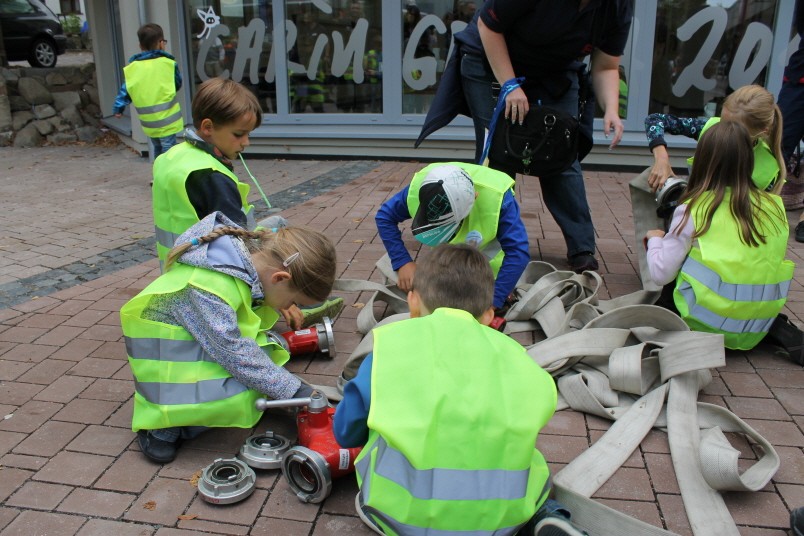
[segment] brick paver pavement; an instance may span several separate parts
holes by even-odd
[[[217,457],[232,457],[252,430],[212,430],[184,444],[175,462],[163,465],[148,462],[140,452],[130,428],[133,385],[119,326],[119,307],[157,276],[157,263],[152,259],[62,290],[0,309],[0,418],[0,463],[0,535],[188,536],[193,535],[372,535],[355,516],[352,502],[357,488],[353,475],[336,482],[331,496],[320,506],[300,503],[277,471],[259,471],[257,490],[248,500],[232,506],[212,506],[199,501],[190,477]],[[804,396],[804,371],[766,345],[749,352],[728,352],[727,366],[714,372],[714,380],[699,399],[728,407],[773,443],[782,459],[780,471],[760,493],[726,493],[726,501],[743,535],[770,536],[786,534],[788,510],[804,504]],[[30,243],[34,238],[72,232],[77,240],[96,241],[83,233],[105,234],[114,249],[121,226],[136,226],[125,232],[149,234],[146,166],[111,149],[57,148],[103,159],[116,159],[122,164],[109,178],[111,192],[104,201],[96,198],[101,185],[76,173],[55,192],[20,186],[36,176],[25,170],[0,185],[7,214],[3,234],[14,234],[16,256],[48,242]],[[379,205],[402,186],[422,164],[386,162],[348,183],[280,212],[293,222],[312,225],[325,231],[337,244],[340,277],[379,280],[373,265],[383,252],[372,218]],[[666,434],[653,430],[638,450],[595,496],[602,502],[654,525],[690,535],[673,471]],[[599,238],[603,298],[618,296],[640,288],[630,246],[633,229],[627,193],[628,174],[588,173],[587,187]],[[540,435],[538,446],[556,471],[599,438],[609,425],[608,421],[571,411],[559,411]],[[563,266],[564,244],[560,231],[543,206],[537,179],[527,178],[517,182],[517,193],[529,234],[532,257]],[[308,380],[333,385],[347,356],[359,342],[355,318],[367,295],[344,294],[348,304],[334,325],[339,355],[330,361],[315,357],[293,358],[286,367]],[[801,245],[790,242],[790,257],[800,264],[786,311],[800,321],[803,310]],[[60,153],[60,162],[44,162],[49,150],[5,151],[0,154],[39,163],[31,167],[48,173],[65,167],[70,153]],[[285,415],[266,414],[256,428],[295,437],[294,423]],[[79,211],[82,220],[45,201],[64,197],[69,212],[83,206],[110,204],[92,223],[87,210]],[[735,434],[732,438],[744,465],[757,457],[756,447]],[[297,168],[297,183],[321,172]],[[419,248],[406,229],[404,238],[411,251]],[[72,230],[65,229],[68,220],[77,222]]]

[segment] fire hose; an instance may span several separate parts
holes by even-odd
[[[602,281],[594,271],[581,274],[557,270],[547,263],[531,262],[514,290],[519,302],[506,313],[506,333],[533,330],[545,340],[525,348],[535,361],[557,378],[559,394],[558,410],[570,408],[616,421],[597,442],[554,476],[555,497],[573,512],[573,521],[593,536],[646,535],[672,535],[669,531],[642,522],[590,499],[593,494],[615,473],[653,427],[667,430],[673,464],[692,531],[695,536],[739,536],[739,532],[720,494],[721,490],[757,491],[766,485],[778,469],[780,460],[772,445],[733,413],[716,405],[696,402],[698,392],[712,380],[709,369],[726,365],[722,335],[694,332],[676,315],[652,304],[659,293],[645,290],[603,302],[596,297]],[[408,317],[399,303],[399,293],[387,271],[390,265],[379,262],[385,285],[358,281],[337,281],[336,286],[344,291],[374,290],[362,327],[388,324]],[[741,475],[737,465],[739,452],[730,445],[723,432],[743,433],[761,446],[765,454]],[[373,349],[373,335],[370,330],[346,362],[339,387],[354,376],[363,358]],[[375,301],[385,301],[397,314],[377,322],[372,306]],[[651,198],[651,217],[655,217],[656,200]]]

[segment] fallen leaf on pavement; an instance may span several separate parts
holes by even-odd
[[[198,482],[201,477],[202,471],[199,471],[193,475],[190,480],[190,484],[197,487],[198,486]]]
[[[356,308],[361,308],[365,307],[366,304],[364,303],[358,303],[360,302],[353,304],[352,306]]]
[[[358,218],[351,221],[355,222],[360,222],[364,219],[362,218]]]
[[[194,519],[198,517],[198,515],[179,515],[178,518],[180,520],[190,520]]]
[[[364,243],[365,241],[366,240],[359,239],[352,241],[355,243]]]
[[[156,507],[156,502],[152,501],[149,501],[143,504],[143,508],[153,511]]]

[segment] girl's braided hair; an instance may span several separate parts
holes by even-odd
[[[274,230],[264,229],[256,231],[248,231],[239,227],[230,226],[217,228],[207,235],[197,238],[198,245],[211,242],[221,236],[228,235],[242,239],[251,253],[265,255],[270,265],[279,270],[284,270],[290,273],[292,286],[307,297],[323,302],[329,297],[335,280],[336,262],[335,248],[330,239],[322,233],[309,227],[291,225]],[[170,269],[177,259],[193,246],[193,242],[188,242],[176,246],[169,251],[166,261],[166,270]],[[298,256],[287,267],[283,266],[283,262],[298,252]]]

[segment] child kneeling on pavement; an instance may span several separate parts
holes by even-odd
[[[308,227],[288,226],[273,230],[246,231],[218,212],[209,215],[180,236],[167,257],[167,271],[121,308],[121,318],[128,356],[135,382],[134,411],[132,425],[143,453],[152,460],[162,463],[175,459],[178,439],[190,439],[209,427],[253,427],[262,415],[254,407],[255,401],[264,395],[277,399],[307,397],[313,390],[282,367],[290,355],[278,345],[267,341],[265,331],[273,326],[278,317],[276,309],[287,309],[291,304],[310,305],[324,300],[332,290],[336,267],[335,249],[328,237]]]
[[[535,447],[538,433],[555,412],[557,392],[553,379],[529,357],[522,346],[511,338],[486,326],[493,318],[494,277],[487,258],[475,247],[465,244],[439,244],[417,267],[408,299],[412,318],[374,329],[374,351],[365,358],[356,377],[348,382],[334,418],[334,434],[342,447],[366,446],[355,461],[360,489],[357,499],[358,513],[372,529],[382,534],[405,536],[434,532],[512,535],[521,530],[530,534],[550,525],[554,535],[582,535],[564,519],[548,514],[555,501],[546,501],[549,490],[549,469],[543,456]]]

